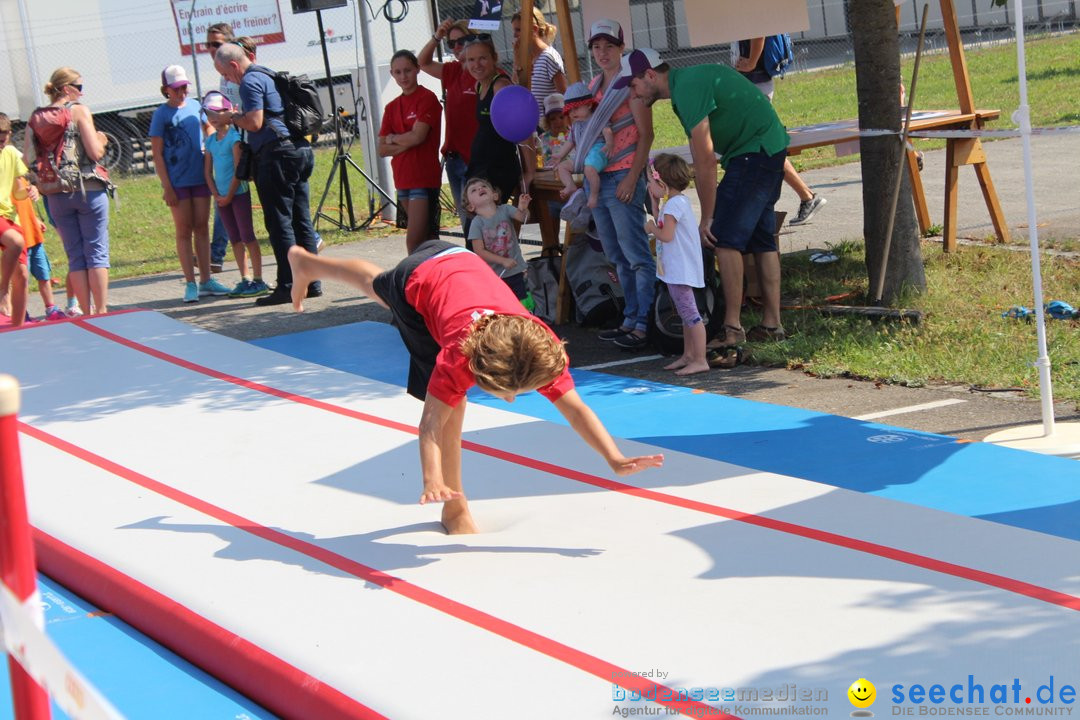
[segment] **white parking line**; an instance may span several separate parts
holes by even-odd
[[[853,419],[860,420],[870,420],[895,415],[922,411],[966,402],[966,400],[960,399],[947,399],[893,409],[879,412],[871,413],[853,417]]]
[[[661,355],[648,355],[622,360],[614,361],[586,366],[582,366],[575,369],[588,370],[593,370],[631,364],[655,360],[665,357]]]

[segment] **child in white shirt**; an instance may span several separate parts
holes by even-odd
[[[677,155],[659,154],[650,163],[648,174],[648,188],[652,202],[655,220],[646,221],[645,230],[656,237],[657,277],[665,283],[673,303],[683,323],[684,348],[682,356],[664,367],[681,376],[708,371],[709,367],[706,357],[706,329],[692,289],[704,287],[704,270],[702,249],[698,234],[698,224],[688,198],[681,193],[690,184],[691,172],[687,163]]]

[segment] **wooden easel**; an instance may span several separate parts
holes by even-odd
[[[947,138],[946,143],[946,168],[943,231],[943,245],[946,252],[955,251],[957,244],[957,187],[959,166],[970,165],[974,167],[992,223],[999,241],[1006,244],[1009,240],[1009,233],[979,138]],[[960,112],[972,115],[968,129],[982,129],[986,119],[999,115],[998,111],[979,111],[975,105],[964,50],[953,0],[940,0],[940,7],[958,99]],[[909,148],[906,155],[920,230],[924,233],[932,226],[917,163],[917,153]],[[900,10],[897,6],[896,17],[899,26]]]

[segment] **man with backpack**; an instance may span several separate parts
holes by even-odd
[[[264,213],[264,220],[277,263],[277,282],[273,293],[254,300],[257,305],[266,306],[291,303],[292,274],[288,259],[288,250],[296,244],[317,255],[317,241],[310,214],[310,193],[308,181],[314,167],[314,155],[307,137],[295,131],[295,124],[286,121],[290,100],[279,88],[273,71],[252,62],[238,44],[226,43],[216,50],[214,61],[216,69],[226,79],[239,85],[243,111],[230,114],[231,123],[246,133],[246,141],[251,150],[252,175]],[[307,289],[307,298],[322,296],[321,284],[316,280]]]
[[[738,41],[739,55],[735,65],[736,69],[772,101],[775,87],[774,77],[782,77],[793,60],[793,51],[790,35],[784,34]],[[791,161],[787,159],[784,166],[784,181],[799,197],[800,205],[795,217],[788,221],[790,225],[798,225],[809,221],[818,210],[827,203],[826,199],[813,192],[796,171]]]

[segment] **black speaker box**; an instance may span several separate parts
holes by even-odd
[[[324,10],[343,7],[347,7],[347,0],[291,0],[292,9],[294,14]]]

